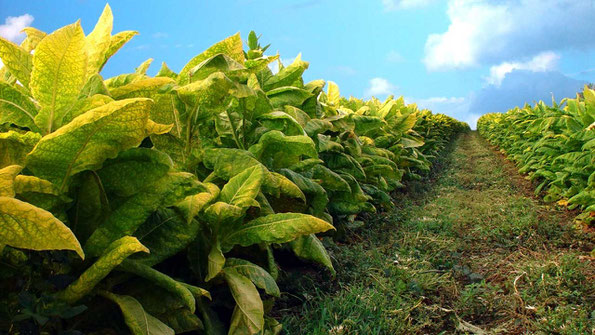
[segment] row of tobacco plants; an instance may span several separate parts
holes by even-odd
[[[521,173],[526,173],[537,185],[535,195],[543,194],[546,202],[554,202],[580,212],[576,220],[581,224],[592,225],[595,221],[595,91],[587,87],[574,99],[565,99],[559,104],[554,101],[550,107],[541,101],[533,106],[527,105],[522,108],[516,108],[504,113],[493,113],[482,116],[478,122],[478,132],[496,146],[518,165]]]
[[[273,75],[268,66],[279,56],[266,56],[254,33],[249,33],[246,52],[239,35],[230,36],[190,60],[178,74],[164,64],[154,78],[145,74],[151,61],[144,62],[135,71],[104,80],[99,74],[108,59],[137,33],[129,30],[112,35],[112,12],[107,5],[94,30],[86,36],[78,22],[48,34],[26,27],[27,38],[19,46],[0,38],[0,57],[4,65],[0,75],[0,330],[16,333],[104,333],[171,334],[192,331],[209,334],[277,334],[282,326],[266,315],[281,292],[275,281],[280,272],[276,260],[280,254],[319,264],[334,273],[332,262],[317,234],[330,236],[356,220],[358,214],[393,206],[389,194],[407,180],[418,178],[431,167],[429,160],[468,125],[443,115],[436,115],[391,98],[384,102],[341,98],[336,84],[320,80],[304,83],[301,76],[309,65],[299,58]]]

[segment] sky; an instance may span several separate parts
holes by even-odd
[[[595,83],[595,39],[591,36],[595,29],[595,0],[353,0],[349,1],[317,0],[268,1],[262,0],[209,0],[151,1],[122,0],[109,2],[114,14],[114,33],[124,30],[135,30],[140,33],[109,61],[101,74],[106,78],[131,71],[147,58],[155,58],[149,74],[155,74],[164,60],[174,71],[179,71],[187,61],[214,43],[239,32],[245,41],[251,29],[261,36],[261,44],[271,44],[267,54],[279,53],[284,64],[289,64],[299,53],[311,65],[304,75],[305,80],[323,79],[337,82],[343,96],[386,98],[389,94],[404,96],[407,102],[453,116],[474,126],[480,115],[490,112],[504,112],[511,108],[540,100],[548,102],[574,96],[587,83]],[[16,1],[0,0],[0,36],[17,43],[23,40],[22,27],[31,26],[49,32],[80,19],[86,34],[92,30],[106,2],[95,0]]]

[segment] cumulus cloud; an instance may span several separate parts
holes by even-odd
[[[365,94],[366,97],[370,97],[374,96],[376,97],[387,96],[393,94],[397,89],[397,87],[384,78],[377,77],[371,79],[369,83],[369,87],[366,89]]]
[[[426,41],[424,63],[429,70],[439,70],[472,67],[477,65],[494,64],[506,61],[515,60],[545,52],[572,49],[587,49],[595,47],[595,39],[588,38],[588,32],[595,30],[595,7],[591,1],[561,0],[504,0],[498,1],[476,0],[449,0],[447,13],[450,23],[446,31],[439,34],[431,34]]]
[[[557,66],[560,56],[554,52],[549,51],[538,54],[531,59],[525,62],[504,62],[490,68],[490,75],[485,79],[490,85],[500,86],[502,81],[505,77],[508,74],[515,70],[525,70],[533,72],[545,72],[554,70]]]
[[[29,26],[33,22],[34,18],[31,14],[25,14],[17,17],[7,17],[4,24],[0,25],[0,36],[15,43],[20,43],[25,38],[26,34],[21,32],[22,29]]]
[[[382,0],[382,3],[385,10],[390,11],[407,9],[424,7],[430,4],[436,0]]]

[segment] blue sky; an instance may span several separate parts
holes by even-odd
[[[517,105],[542,99],[549,101],[553,92],[557,99],[573,95],[587,82],[595,82],[595,39],[590,36],[595,29],[595,0],[501,0],[497,1],[463,0],[358,0],[351,1],[315,0],[267,1],[262,0],[196,1],[110,1],[114,16],[114,33],[123,30],[136,30],[141,33],[111,59],[102,73],[106,78],[124,72],[132,72],[137,65],[148,58],[156,59],[150,73],[155,73],[163,60],[173,69],[178,70],[191,58],[219,40],[240,31],[245,39],[251,29],[262,35],[262,43],[272,43],[269,53],[279,52],[284,62],[289,62],[301,51],[303,59],[311,63],[305,75],[305,80],[320,79],[333,80],[339,84],[343,95],[360,97],[396,95],[434,111],[452,115],[473,125],[476,119],[485,112],[504,111]],[[90,32],[106,3],[101,1],[26,1],[0,0],[0,35],[17,42],[24,37],[18,33],[27,24],[48,32],[80,19],[86,33]]]

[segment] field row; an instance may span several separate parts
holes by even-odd
[[[543,194],[545,202],[556,202],[571,209],[577,209],[582,213],[577,217],[578,221],[588,225],[594,222],[595,216],[595,91],[585,86],[584,91],[575,98],[564,99],[560,104],[553,101],[551,107],[540,101],[534,106],[527,105],[522,108],[516,108],[504,113],[485,114],[478,120],[478,130],[481,135],[497,146],[512,160],[517,163],[520,172],[528,174],[530,179],[536,182],[535,194]]]

